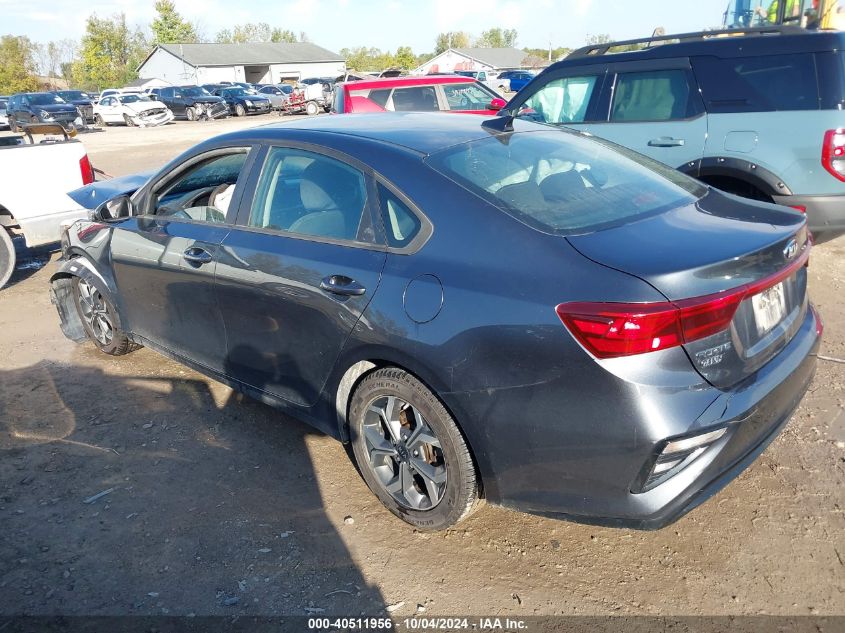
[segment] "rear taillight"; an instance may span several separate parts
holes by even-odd
[[[799,211],[800,212],[806,214],[806,206],[804,205],[788,205],[792,208]]]
[[[784,269],[766,278],[721,293],[671,302],[637,303],[598,303],[576,302],[561,304],[556,307],[557,314],[569,331],[591,354],[601,359],[633,355],[670,348],[714,335],[728,328],[741,302],[745,299],[775,285],[793,274],[808,262],[811,244],[809,240],[800,256]]]
[[[829,130],[825,133],[822,150],[822,157],[821,161],[823,166],[828,172],[841,181],[845,181],[845,128],[839,128],[834,130]]]
[[[94,180],[94,172],[87,154],[79,160],[79,164],[80,168],[83,185],[91,184]]]

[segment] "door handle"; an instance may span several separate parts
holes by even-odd
[[[320,288],[327,292],[342,296],[360,296],[366,293],[366,288],[351,278],[341,275],[331,275],[321,279]]]
[[[659,138],[650,140],[648,143],[648,146],[653,147],[675,147],[684,146],[686,140],[682,139],[677,139],[670,137],[661,137]]]
[[[212,260],[212,255],[200,247],[191,247],[184,251],[182,257],[190,263],[200,265],[210,263]]]

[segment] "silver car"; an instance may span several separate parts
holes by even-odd
[[[277,110],[282,109],[287,101],[289,100],[293,90],[292,86],[285,84],[279,84],[277,85],[271,85],[263,86],[258,89],[258,93],[266,97],[270,100],[272,109]]]

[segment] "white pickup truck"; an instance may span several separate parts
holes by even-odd
[[[0,289],[4,286],[15,267],[16,255],[13,238],[21,237],[27,249],[59,242],[63,225],[67,225],[78,219],[87,217],[88,211],[68,196],[69,192],[94,181],[94,173],[84,146],[80,141],[70,138],[60,125],[53,124],[36,124],[25,127],[22,135],[0,137],[0,171],[3,181],[0,191]],[[34,141],[39,136],[45,137],[40,142]]]

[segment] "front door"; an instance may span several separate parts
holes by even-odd
[[[217,295],[228,339],[226,374],[248,385],[301,406],[315,404],[348,337],[377,289],[386,254],[376,246],[368,193],[369,177],[351,160],[294,148],[274,147],[269,150],[250,210],[244,207],[236,225],[223,241],[217,264]]]
[[[138,215],[122,223],[114,232],[111,247],[114,273],[120,299],[119,311],[131,331],[179,356],[220,372],[226,355],[225,333],[214,289],[214,276],[220,244],[229,232],[236,213],[236,206],[245,182],[245,166],[249,158],[249,148],[236,147],[217,150],[188,159],[185,165],[156,183],[137,201]]]

